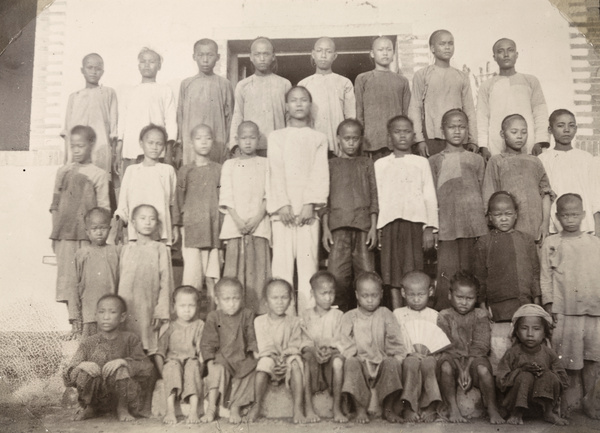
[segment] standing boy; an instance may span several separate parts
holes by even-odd
[[[476,114],[468,75],[450,66],[450,61],[454,53],[454,37],[448,30],[437,30],[429,37],[429,47],[435,58],[434,64],[421,69],[415,73],[413,80],[413,94],[408,113],[415,126],[415,140],[417,144],[419,154],[423,156],[433,155],[443,150],[445,146],[441,128],[443,114],[454,108],[460,108],[467,114],[469,125],[468,140],[462,144],[477,144]],[[485,148],[480,150],[485,158],[489,158],[489,151]]]
[[[70,95],[68,102],[64,129],[60,134],[65,140],[65,163],[71,162],[73,157],[71,151],[69,134],[76,125],[90,126],[96,134],[96,140],[91,157],[91,162],[110,174],[112,167],[112,156],[113,148],[117,135],[117,117],[118,113],[116,92],[112,89],[98,84],[104,72],[104,63],[100,54],[92,53],[83,57],[81,70],[86,83],[85,88]]]
[[[298,85],[307,88],[313,97],[312,114],[315,129],[325,134],[328,139],[330,155],[341,156],[342,152],[336,139],[336,131],[339,123],[345,119],[356,117],[356,104],[353,84],[348,78],[332,72],[332,65],[337,57],[336,47],[334,41],[326,36],[317,40],[312,51],[311,60],[316,67],[316,73],[300,81]]]
[[[141,130],[149,124],[154,124],[165,128],[169,138],[166,144],[164,155],[167,164],[171,162],[173,144],[177,134],[175,98],[171,89],[167,84],[160,84],[156,82],[157,74],[162,65],[162,57],[154,50],[144,47],[138,55],[138,68],[142,77],[141,83],[130,89],[126,94],[119,109],[119,132],[116,150],[115,171],[119,172],[122,180],[126,167],[141,161],[142,150],[139,145],[139,135]]]
[[[191,133],[193,128],[200,124],[208,125],[212,129],[214,136],[214,143],[210,155],[211,161],[222,164],[227,157],[227,143],[229,139],[229,129],[231,124],[234,104],[233,97],[233,88],[228,80],[215,74],[213,69],[220,58],[216,42],[210,39],[201,39],[194,44],[193,58],[198,66],[198,74],[182,81],[180,91],[177,113],[178,135],[178,142],[182,147],[176,159],[178,165],[190,163],[194,161],[194,154]]]
[[[499,133],[503,119],[510,114],[517,113],[523,116],[527,124],[532,126],[533,134],[529,135],[523,152],[530,154],[535,145],[548,141],[548,133],[546,129],[547,107],[542,89],[538,80],[535,76],[515,72],[515,64],[518,58],[516,43],[512,39],[502,38],[493,45],[493,57],[499,67],[499,74],[492,77],[481,84],[478,94],[477,113],[478,142],[480,146],[487,147],[492,156],[504,152],[505,148],[503,140]]]
[[[375,69],[358,75],[355,82],[356,104],[356,117],[365,127],[365,137],[363,151],[374,160],[389,155],[391,151],[388,146],[386,127],[387,120],[397,115],[407,115],[411,96],[408,79],[402,75],[391,70],[391,66],[394,56],[394,44],[388,37],[378,37],[373,41],[370,54],[375,64]]]
[[[570,378],[575,379],[578,375],[582,375],[584,394],[582,405],[586,415],[598,419],[597,410],[592,410],[598,404],[593,395],[600,385],[597,374],[600,358],[600,266],[600,239],[582,231],[582,223],[586,214],[581,196],[567,192],[557,200],[556,216],[562,227],[560,234],[547,237],[542,247],[540,283],[542,294],[542,303],[547,312],[551,313],[556,325],[553,334],[553,345]]]
[[[336,303],[343,313],[357,306],[352,288],[352,281],[363,272],[374,270],[374,255],[373,250],[377,245],[376,227],[378,211],[378,196],[373,161],[365,156],[357,156],[360,151],[364,130],[359,121],[352,119],[346,119],[338,126],[337,135],[341,157],[329,159],[330,189],[328,205],[323,215],[323,231],[322,242],[325,249],[329,253],[328,270],[336,277]]]

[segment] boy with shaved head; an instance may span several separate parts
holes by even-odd
[[[76,125],[90,126],[96,134],[96,140],[91,157],[92,163],[110,173],[112,166],[112,151],[117,135],[117,99],[115,91],[111,88],[101,86],[99,82],[104,72],[104,63],[102,57],[94,52],[83,57],[81,71],[86,82],[85,88],[70,95],[67,106],[65,126],[61,134],[65,141],[65,155],[64,162],[67,163],[72,161],[69,133]]]
[[[216,42],[210,39],[201,39],[194,44],[193,57],[198,67],[198,74],[183,80],[181,84],[177,113],[178,135],[177,141],[181,146],[176,155],[176,164],[188,164],[194,161],[195,156],[191,136],[192,129],[201,124],[207,125],[213,130],[214,140],[209,157],[211,161],[222,164],[228,155],[227,146],[234,107],[233,89],[231,83],[226,79],[214,73],[214,68],[220,57]]]
[[[534,146],[538,149],[533,153],[537,154],[541,152],[540,142],[548,142],[548,133],[546,127],[546,120],[548,116],[548,110],[542,89],[537,78],[531,75],[519,73],[515,70],[515,64],[518,58],[517,44],[512,40],[507,38],[501,38],[493,46],[493,57],[499,67],[499,74],[482,83],[479,89],[477,107],[478,145],[487,147],[492,155],[501,154],[505,149],[504,143],[500,133],[502,120],[510,114],[517,113],[522,115],[532,130],[527,140],[523,153],[531,154]]]
[[[408,354],[403,363],[403,391],[401,397],[403,404],[403,417],[406,422],[431,422],[435,420],[437,407],[441,399],[440,389],[436,377],[436,358],[425,348],[421,348],[410,340],[406,326],[413,321],[424,321],[437,325],[438,312],[431,308],[427,307],[428,300],[433,294],[433,286],[430,277],[421,271],[411,271],[403,276],[401,293],[406,303],[405,307],[395,309],[394,314],[401,328]]]
[[[242,121],[250,120],[258,125],[260,134],[257,152],[258,156],[266,156],[267,146],[267,136],[274,130],[281,129],[286,126],[285,111],[285,95],[292,87],[289,80],[276,75],[277,67],[276,54],[272,43],[267,37],[258,37],[252,43],[250,49],[250,60],[253,64],[254,74],[238,82],[235,92],[235,106],[230,135],[230,148],[236,145],[237,133],[239,125]]]
[[[312,114],[315,129],[327,135],[330,155],[341,156],[341,151],[336,139],[336,129],[340,122],[346,119],[356,117],[356,104],[352,82],[347,78],[332,72],[332,65],[337,57],[335,42],[329,37],[322,37],[316,41],[311,54],[311,61],[316,68],[316,73],[300,81],[297,85],[306,87],[313,97]]]

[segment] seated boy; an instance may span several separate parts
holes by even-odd
[[[456,398],[456,385],[457,381],[466,392],[472,385],[480,389],[484,404],[486,405],[491,424],[501,424],[505,421],[500,415],[497,408],[494,379],[491,373],[491,366],[487,357],[490,351],[491,330],[488,314],[485,310],[475,307],[478,294],[479,285],[476,279],[465,271],[459,271],[452,279],[448,297],[452,306],[439,312],[438,319],[438,326],[446,333],[452,344],[448,350],[442,353],[438,361],[440,373],[440,386],[445,403],[449,406],[449,421],[455,423],[464,423],[468,421],[461,415]]]
[[[341,398],[344,361],[338,348],[341,321],[343,314],[338,308],[331,308],[335,298],[336,284],[334,276],[329,271],[319,271],[310,278],[312,296],[315,300],[315,307],[304,310],[301,314],[304,334],[307,338],[307,345],[303,349],[303,356],[305,364],[305,398],[306,414],[308,418],[320,419],[315,413],[312,401],[313,393],[328,390],[333,391],[333,411],[334,421],[342,423],[349,421],[341,411]]]
[[[344,314],[341,325],[341,342],[343,349],[342,353],[345,358],[343,392],[349,393],[356,407],[356,423],[366,423],[370,421],[367,412],[371,397],[371,389],[376,390],[379,405],[383,407],[383,418],[390,422],[403,422],[402,418],[394,412],[394,406],[402,386],[402,361],[406,355],[400,328],[392,313],[385,307],[380,306],[383,291],[381,278],[375,272],[365,272],[358,277],[355,282],[358,307]]]
[[[115,294],[107,294],[98,300],[96,314],[98,333],[82,340],[77,351],[64,371],[63,378],[66,386],[77,388],[81,410],[75,415],[74,420],[83,420],[97,416],[101,412],[116,410],[119,421],[133,421],[135,415],[149,415],[152,391],[156,380],[153,364],[144,353],[140,339],[133,333],[120,331],[119,327],[126,319],[127,307],[125,301]]]
[[[254,314],[250,309],[243,307],[244,288],[238,279],[224,276],[215,286],[215,299],[218,309],[209,313],[207,317],[200,345],[202,356],[208,367],[208,376],[205,381],[208,389],[208,407],[202,422],[209,422],[214,421],[219,394],[223,406],[228,407],[230,411],[229,422],[238,425],[241,421],[240,409],[254,402],[254,384],[255,370],[257,362],[254,355],[258,350],[254,327]]]
[[[432,422],[436,419],[437,407],[441,399],[441,395],[436,376],[436,359],[427,348],[411,341],[404,327],[411,321],[426,321],[437,325],[438,312],[431,308],[427,307],[428,300],[433,294],[433,289],[430,277],[421,271],[412,271],[404,275],[402,281],[401,294],[408,306],[395,309],[394,314],[402,330],[406,345],[409,352],[403,363],[403,391],[400,399],[404,402],[403,417],[406,422]]]

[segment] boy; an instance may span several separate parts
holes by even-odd
[[[591,410],[598,404],[592,400],[593,391],[600,386],[597,375],[597,371],[600,359],[600,296],[599,292],[600,270],[600,239],[582,231],[582,223],[586,214],[584,204],[580,195],[569,193],[563,195],[558,199],[556,216],[562,227],[560,234],[546,238],[542,247],[540,280],[543,306],[551,314],[556,325],[553,335],[553,346],[572,380],[581,375],[583,384],[584,396],[582,403],[584,410],[589,417],[598,419],[598,413]]]
[[[458,380],[462,388],[467,391],[472,385],[481,389],[483,402],[487,405],[487,410],[491,424],[501,424],[505,422],[498,412],[494,379],[491,373],[491,366],[487,357],[490,351],[491,330],[487,312],[475,307],[479,288],[479,284],[471,275],[464,271],[460,271],[452,278],[449,296],[451,307],[441,311],[438,316],[438,326],[446,333],[452,344],[448,350],[442,353],[438,361],[440,373],[440,386],[444,401],[449,408],[449,421],[453,423],[463,423],[468,421],[461,415],[456,398],[456,385]]]
[[[204,322],[196,317],[197,306],[199,302],[200,294],[193,286],[179,286],[173,293],[173,309],[176,317],[169,324],[166,330],[160,337],[158,343],[158,350],[154,358],[157,368],[163,379],[167,400],[167,412],[163,420],[163,424],[176,424],[175,405],[176,399],[182,401],[189,401],[190,406],[186,424],[197,424],[201,421],[198,417],[198,403],[203,399],[202,373],[203,369],[202,362],[199,358],[199,346],[204,327]]]
[[[477,131],[475,109],[468,75],[450,66],[450,61],[454,53],[454,37],[448,30],[437,30],[429,37],[429,47],[435,58],[434,64],[421,69],[415,73],[413,80],[413,95],[407,116],[414,122],[418,152],[422,156],[429,156],[441,152],[445,146],[444,139],[441,129],[443,116],[449,109],[460,108],[465,112],[469,121],[469,130],[467,143],[476,150]],[[487,160],[490,156],[487,148],[482,148],[481,153]]]
[[[382,417],[392,423],[403,422],[402,418],[394,412],[396,397],[402,389],[402,361],[407,355],[399,325],[392,313],[385,307],[380,306],[383,291],[381,278],[375,272],[365,272],[356,279],[356,293],[358,308],[344,314],[341,324],[341,335],[342,353],[345,358],[343,392],[349,393],[356,406],[356,415],[355,422],[362,424],[370,422],[367,411],[371,397],[371,389],[376,390],[379,405],[383,408]]]
[[[342,153],[336,139],[336,130],[340,122],[347,119],[356,117],[356,102],[352,82],[347,78],[332,72],[332,65],[337,57],[336,47],[334,41],[326,36],[316,41],[311,54],[311,61],[316,67],[316,73],[300,81],[297,85],[305,87],[310,91],[313,97],[312,115],[315,129],[325,134],[328,139],[330,155],[341,156]]]
[[[301,314],[304,333],[308,340],[307,346],[303,348],[303,356],[305,363],[305,398],[306,416],[310,419],[320,419],[315,413],[312,401],[313,393],[328,390],[333,392],[333,414],[335,422],[344,423],[348,421],[341,409],[341,398],[343,379],[343,369],[344,361],[340,354],[339,348],[340,328],[343,313],[339,310],[331,307],[335,298],[336,286],[335,277],[327,271],[318,271],[310,280],[315,307],[304,310]]]
[[[121,181],[127,167],[141,161],[142,152],[139,145],[139,134],[142,129],[149,124],[154,124],[165,128],[170,138],[167,142],[164,154],[166,162],[171,164],[172,148],[177,132],[175,99],[171,88],[165,84],[158,84],[155,79],[162,66],[162,57],[154,50],[145,47],[138,53],[138,69],[142,77],[141,83],[130,89],[126,94],[119,108],[119,131],[116,149],[115,171],[120,173]]]
[[[337,131],[337,138],[341,157],[329,159],[330,187],[328,205],[323,214],[323,229],[322,242],[325,249],[329,253],[328,270],[336,277],[336,303],[341,311],[345,312],[356,307],[355,298],[352,293],[352,279],[366,271],[374,271],[374,255],[373,250],[377,245],[376,225],[379,208],[373,161],[365,156],[359,156],[364,130],[359,121],[352,119],[346,119],[339,124]]]
[[[519,113],[525,118],[527,124],[532,126],[533,134],[530,134],[525,146],[524,152],[530,154],[535,146],[541,151],[540,143],[548,141],[548,134],[546,130],[545,123],[548,113],[546,102],[538,79],[534,76],[515,72],[515,64],[518,58],[516,43],[512,39],[502,38],[493,44],[493,57],[499,67],[499,74],[492,77],[481,84],[478,91],[477,114],[478,142],[480,146],[487,147],[491,155],[496,155],[504,152],[505,148],[503,140],[499,133],[503,119],[510,114]]]
[[[430,277],[420,271],[412,271],[403,276],[401,292],[407,306],[393,310],[394,314],[403,332],[403,336],[406,340],[406,347],[409,352],[403,363],[403,390],[401,398],[404,404],[403,417],[405,422],[432,422],[436,419],[437,407],[441,399],[441,395],[436,376],[436,359],[428,350],[426,355],[416,348],[405,330],[405,326],[412,321],[425,321],[437,325],[438,312],[427,307],[428,300],[433,294],[433,287]]]
[[[134,421],[134,416],[142,413],[149,415],[152,392],[156,378],[153,369],[153,364],[144,353],[140,339],[133,333],[120,331],[119,326],[126,320],[127,308],[125,301],[114,293],[102,296],[97,304],[96,317],[98,325],[98,333],[82,340],[77,351],[63,373],[65,386],[77,388],[80,408],[73,420],[83,420],[97,416],[101,412],[116,410],[119,421]]]
[[[69,134],[73,127],[79,125],[90,126],[96,132],[96,140],[91,159],[92,163],[110,174],[112,167],[112,156],[114,144],[117,136],[117,119],[118,113],[116,92],[112,89],[98,84],[104,72],[104,65],[102,57],[98,54],[92,53],[83,57],[81,70],[86,83],[85,88],[70,95],[68,102],[66,114],[65,127],[61,134],[65,141],[65,163],[71,162],[73,157],[71,151]]]
[[[77,286],[74,290],[78,295],[76,301],[77,308],[79,315],[75,322],[77,331],[82,333],[83,338],[97,333],[96,308],[98,300],[104,295],[116,292],[118,287],[120,246],[105,244],[110,231],[111,214],[106,208],[94,207],[87,213],[84,220],[87,234],[91,244],[84,246],[75,253],[75,272],[77,276]]]
[[[232,85],[228,80],[215,74],[214,67],[220,59],[216,42],[210,39],[201,39],[194,44],[193,58],[198,66],[199,74],[181,81],[180,92],[177,113],[178,137],[177,142],[182,146],[177,157],[177,166],[181,165],[183,158],[183,164],[188,164],[194,160],[194,155],[191,134],[192,129],[200,124],[205,124],[211,127],[214,133],[215,141],[209,157],[214,162],[222,164],[227,157],[227,145],[234,106]]]
[[[210,312],[207,317],[200,345],[203,360],[208,366],[208,376],[206,380],[208,391],[208,407],[202,422],[212,422],[215,417],[217,400],[220,394],[222,404],[230,410],[229,422],[238,425],[241,421],[240,409],[254,402],[254,381],[257,362],[254,355],[258,350],[254,326],[254,313],[243,305],[243,286],[236,278],[224,277],[215,285],[215,299],[219,310]]]
[[[375,64],[375,69],[358,75],[355,82],[356,102],[356,118],[365,126],[365,137],[363,151],[374,160],[390,154],[385,128],[387,120],[396,115],[400,114],[407,115],[411,96],[408,79],[399,73],[393,72],[391,66],[394,59],[394,44],[388,37],[378,37],[373,41],[370,54]]]
[[[572,143],[577,131],[577,125],[575,117],[571,112],[565,109],[558,109],[550,114],[548,131],[553,135],[555,142],[555,147],[539,155],[553,190],[557,197],[567,193],[578,193],[582,198],[585,212],[580,229],[584,232],[594,233],[600,237],[600,202],[597,183],[598,174],[591,154],[583,150],[573,147]],[[556,233],[560,231],[560,222],[556,217],[556,201],[551,208],[550,233]]]
[[[238,82],[235,91],[235,108],[231,125],[230,148],[236,144],[238,125],[245,120],[252,120],[259,126],[260,136],[257,154],[264,157],[267,153],[267,137],[272,131],[286,127],[286,117],[285,96],[292,86],[289,80],[276,75],[277,66],[274,48],[272,43],[268,38],[258,37],[252,42],[250,50],[250,59],[254,67],[254,74]]]

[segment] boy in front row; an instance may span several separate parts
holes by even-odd
[[[483,403],[486,405],[491,424],[503,424],[504,420],[498,412],[496,400],[495,382],[491,373],[492,369],[488,357],[491,345],[491,330],[488,314],[484,309],[475,308],[478,295],[479,284],[475,278],[465,271],[459,271],[452,279],[448,297],[452,307],[440,311],[438,317],[438,325],[446,334],[453,345],[442,354],[438,361],[438,366],[442,395],[449,410],[449,421],[453,423],[463,423],[467,422],[460,412],[456,396],[456,385],[458,381],[462,388],[466,391],[473,385],[481,390]]]
[[[78,349],[63,374],[65,385],[77,388],[79,401],[81,408],[74,417],[75,420],[83,420],[97,416],[102,411],[116,410],[119,421],[131,421],[139,414],[149,415],[152,392],[156,379],[153,364],[144,353],[140,339],[133,333],[120,331],[119,326],[126,320],[127,307],[125,301],[117,295],[109,294],[100,298],[97,305],[96,316],[98,333],[82,340]]]
[[[332,307],[335,298],[336,288],[336,281],[334,275],[327,271],[319,271],[310,278],[312,296],[315,300],[315,306],[301,312],[301,316],[304,334],[307,340],[303,351],[305,382],[305,405],[307,417],[317,420],[320,418],[315,414],[312,402],[313,393],[329,389],[333,394],[333,414],[335,422],[346,423],[348,420],[341,411],[341,400],[344,360],[339,351],[339,344],[341,325],[342,311]]]
[[[371,398],[372,388],[376,391],[378,402],[383,410],[382,417],[391,423],[402,422],[402,418],[393,411],[399,392],[402,388],[402,362],[406,355],[406,349],[403,344],[400,327],[391,311],[380,305],[383,293],[381,278],[375,272],[365,272],[358,277],[355,282],[358,307],[344,314],[341,325],[341,342],[343,349],[342,353],[345,358],[343,392],[349,393],[356,406],[356,423],[366,423],[370,421],[367,412]]]

